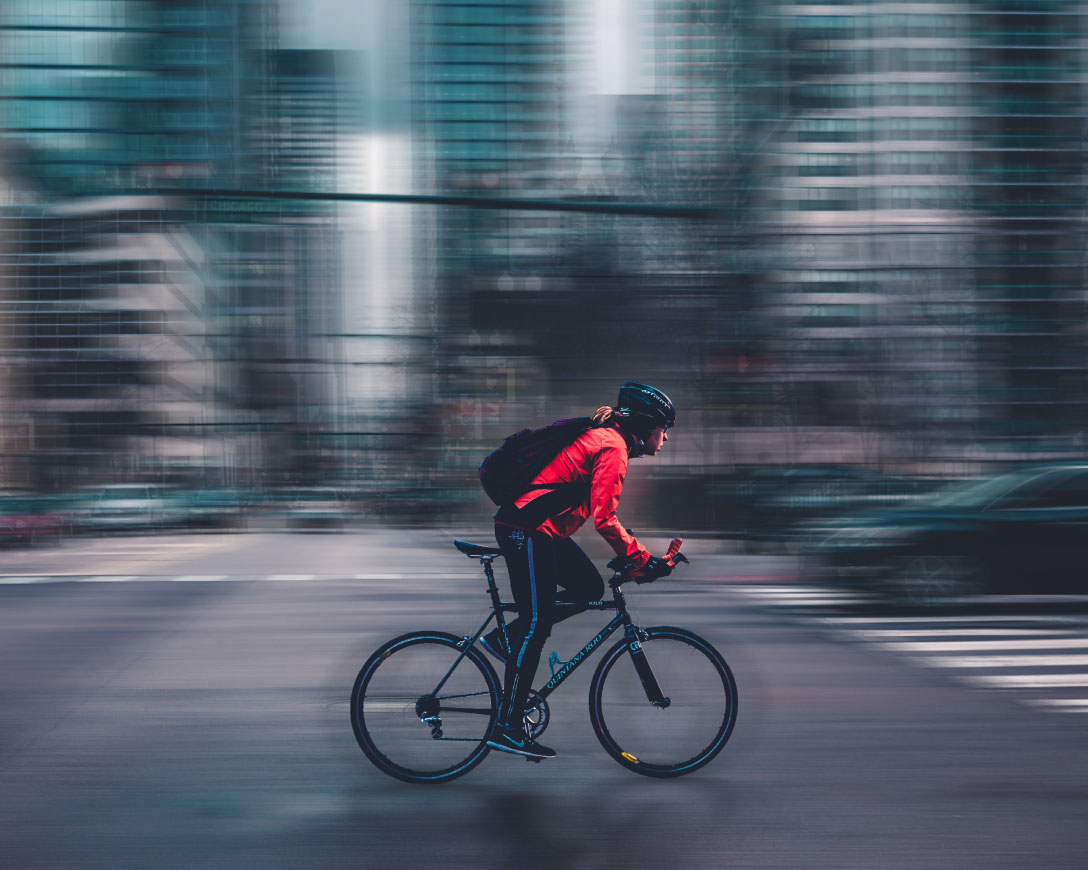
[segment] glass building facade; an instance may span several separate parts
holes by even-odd
[[[201,195],[200,191],[295,190],[327,192],[336,187],[340,114],[345,106],[333,53],[278,51],[276,6],[255,0],[210,4],[188,0],[99,0],[14,2],[0,8],[0,143],[5,199],[0,217],[5,255],[0,271],[0,301],[6,371],[0,426],[4,433],[3,481],[9,486],[51,489],[128,478],[192,484],[288,482],[321,465],[311,458],[310,433],[328,428],[335,397],[329,372],[339,315],[339,247],[328,204]]]
[[[6,202],[0,217],[6,253],[0,278],[4,351],[9,368],[21,374],[9,381],[0,414],[5,441],[3,478],[9,485],[53,489],[99,479],[148,474],[163,476],[223,459],[204,438],[217,413],[218,384],[207,341],[220,300],[207,276],[205,254],[187,225],[185,204],[162,196],[163,187],[203,185],[232,177],[242,158],[237,149],[240,120],[236,76],[241,68],[240,21],[255,4],[216,6],[193,2],[23,2],[16,0],[0,9],[0,120]]]
[[[0,8],[0,432],[4,486],[64,487],[92,475],[191,474],[252,487],[343,482],[385,502],[486,516],[473,476],[482,455],[513,429],[598,407],[628,378],[660,384],[678,401],[685,433],[640,481],[677,524],[728,530],[732,483],[754,469],[816,465],[952,477],[1023,459],[1082,456],[1086,424],[1084,250],[1085,8],[1069,1],[756,3],[751,0],[642,0],[624,4],[619,32],[598,14],[609,5],[560,0],[417,0],[382,4],[381,56],[408,79],[380,93],[372,59],[279,43],[277,6],[255,0],[10,0]],[[348,192],[370,201],[348,207],[329,200]]]
[[[1083,391],[1079,388],[1080,246],[1083,98],[1083,9],[1072,3],[939,4],[924,3],[776,7],[784,104],[778,134],[764,161],[763,205],[769,234],[763,296],[767,355],[780,371],[768,379],[767,395],[784,399],[779,408],[791,426],[831,428],[806,440],[813,457],[837,458],[845,436],[851,462],[958,462],[969,456],[1012,457],[1073,449],[1083,427]],[[820,434],[832,435],[832,450],[820,449]]]

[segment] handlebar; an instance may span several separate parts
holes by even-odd
[[[661,576],[668,575],[639,576],[640,567],[636,567],[632,561],[626,557],[618,556],[606,564],[615,572],[610,581],[610,586],[617,587],[628,581],[633,581],[638,584],[643,584],[653,582]],[[671,571],[680,563],[689,563],[688,559],[680,550],[684,540],[680,538],[673,538],[666,553],[661,558]]]

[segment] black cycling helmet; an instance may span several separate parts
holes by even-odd
[[[648,431],[658,426],[672,427],[675,423],[675,407],[667,395],[652,386],[637,382],[626,382],[620,388],[616,409],[632,423]]]

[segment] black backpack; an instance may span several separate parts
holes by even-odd
[[[540,429],[523,429],[506,438],[502,445],[485,458],[479,469],[480,480],[486,494],[499,506],[509,506],[528,491],[533,480],[557,455],[593,426],[592,417],[563,418]],[[554,490],[564,490],[572,504],[583,497],[587,487],[583,482],[550,486]]]

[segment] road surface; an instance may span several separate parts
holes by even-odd
[[[1076,609],[1022,611],[1013,606],[933,614],[892,613],[792,581],[789,560],[731,556],[693,542],[693,563],[668,582],[631,591],[629,599],[643,624],[681,624],[701,633],[722,649],[739,680],[741,713],[733,737],[717,760],[690,777],[665,782],[638,777],[615,764],[600,749],[587,722],[586,695],[592,668],[582,668],[552,698],[552,720],[545,741],[561,755],[538,765],[494,753],[467,777],[441,786],[410,786],[383,776],[358,751],[348,721],[347,695],[361,661],[384,639],[416,627],[469,631],[486,604],[478,568],[447,545],[452,529],[378,533],[208,535],[78,540],[56,549],[4,552],[0,593],[0,868],[418,868],[756,868],[770,870],[1084,868],[1088,757],[1088,616]],[[551,645],[566,659],[599,617],[585,615],[558,626]]]

